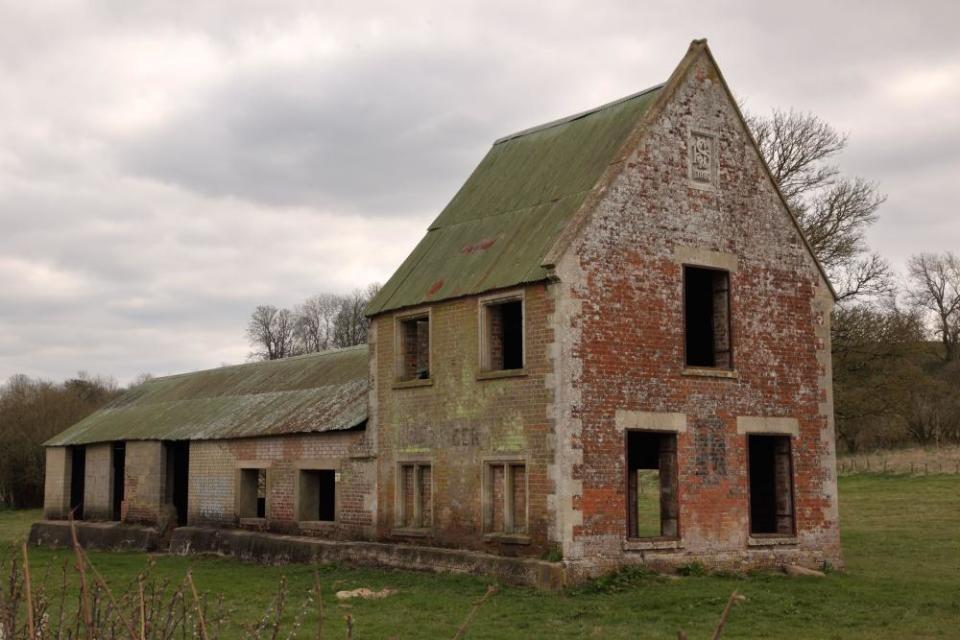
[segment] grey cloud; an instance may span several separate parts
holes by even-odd
[[[403,214],[440,203],[476,159],[476,152],[494,139],[494,115],[475,108],[464,95],[463,76],[479,79],[486,73],[476,60],[402,54],[379,58],[265,70],[233,78],[204,97],[202,106],[119,148],[121,166],[141,174],[211,196],[230,196],[270,205],[317,207],[362,214]]]
[[[0,380],[17,372],[61,378],[82,369],[116,375],[123,382],[142,372],[169,373],[242,360],[248,351],[242,333],[248,310],[260,302],[291,305],[320,290],[342,291],[388,277],[496,137],[612,99],[665,79],[693,37],[707,36],[732,87],[760,114],[772,106],[810,109],[852,134],[851,147],[840,161],[845,171],[879,181],[890,197],[870,238],[875,248],[899,264],[912,252],[960,247],[960,228],[952,205],[960,132],[950,98],[890,95],[891,82],[960,61],[960,44],[954,35],[960,4],[943,2],[849,4],[818,0],[800,6],[771,3],[559,3],[549,7],[516,1],[320,4],[310,0],[197,0],[188,5],[157,0],[96,0],[86,3],[0,3],[0,202]]]

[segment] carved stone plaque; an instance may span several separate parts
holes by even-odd
[[[706,188],[711,188],[715,185],[716,169],[716,135],[700,131],[692,131],[690,135],[689,154],[689,177],[694,186]]]

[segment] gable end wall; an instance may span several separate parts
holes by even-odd
[[[741,566],[784,561],[841,564],[838,530],[829,331],[832,296],[769,179],[708,55],[699,55],[664,106],[557,265],[559,347],[562,365],[557,401],[565,416],[558,424],[558,457],[565,474],[558,488],[558,527],[565,558],[587,571],[624,562],[682,564],[695,559],[722,566]],[[686,426],[678,435],[680,542],[655,548],[626,541],[625,426],[633,423],[615,418],[618,410],[655,426],[657,414],[686,416]],[[746,435],[737,432],[737,417],[793,417],[799,425],[799,436],[792,438],[797,529],[796,543],[759,546],[749,539]],[[732,327],[736,376],[726,378],[683,375],[682,266],[686,261],[730,268]],[[692,132],[703,132],[715,138],[714,189],[691,183],[688,148]]]

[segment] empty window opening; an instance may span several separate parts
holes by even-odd
[[[676,434],[630,431],[627,435],[627,537],[632,538],[679,538],[678,513],[678,495]]]
[[[332,469],[318,469],[314,470],[302,470],[300,474],[299,521],[319,521],[334,522],[336,518],[336,471]]]
[[[189,442],[183,441],[173,441],[164,444],[166,464],[165,503],[175,507],[177,523],[180,527],[187,524],[188,514],[189,472]]]
[[[418,379],[425,380],[430,378],[430,334],[429,317],[426,315],[413,318],[405,318],[399,322],[399,350],[398,377],[402,380],[413,380]]]
[[[74,519],[82,520],[84,516],[85,465],[85,447],[81,446],[71,448],[70,506]]]
[[[790,436],[750,435],[748,443],[750,500],[750,530],[752,534],[769,534],[794,535],[793,491]]]
[[[527,488],[525,464],[512,462],[497,463],[488,463],[486,470],[487,477],[485,484],[486,490],[484,516],[484,530],[489,533],[522,534],[527,532]]]
[[[428,528],[432,527],[432,469],[430,463],[406,463],[399,466],[399,476],[396,521],[398,527],[415,529]]]
[[[118,442],[113,444],[112,459],[112,470],[113,478],[112,489],[113,493],[112,498],[112,519],[115,521],[120,521],[122,516],[122,507],[124,498],[125,484],[125,442]]]
[[[483,304],[483,312],[484,352],[482,356],[482,368],[489,371],[522,369],[524,365],[523,316],[523,302],[518,299]]]
[[[266,469],[258,468],[246,468],[240,470],[239,505],[239,518],[266,518]]]
[[[732,368],[732,358],[730,334],[729,291],[729,272],[723,271],[685,266],[684,273],[685,357],[687,366],[702,367]]]

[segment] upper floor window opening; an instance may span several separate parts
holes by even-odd
[[[732,369],[733,365],[731,336],[730,291],[729,271],[690,266],[684,266],[683,273],[685,365],[689,367]]]

